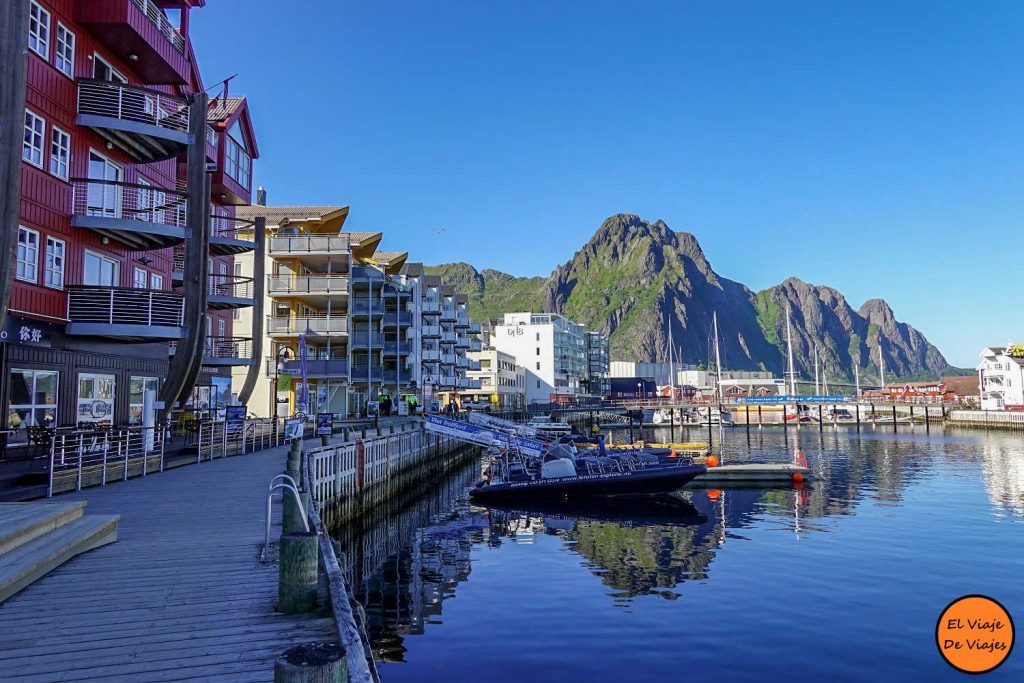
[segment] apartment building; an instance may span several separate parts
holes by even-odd
[[[986,347],[980,354],[981,359],[977,367],[980,396],[980,405],[983,410],[1024,410],[1024,346],[1018,345],[1008,347]]]
[[[527,403],[567,400],[585,394],[588,374],[586,327],[557,314],[522,313],[506,313],[503,320],[495,326],[491,341],[494,348],[512,356],[526,372],[525,399]]]
[[[350,209],[346,206],[268,206],[257,204],[238,209],[238,216],[251,222],[262,216],[267,226],[267,250],[260,269],[258,256],[242,260],[239,275],[248,278],[267,277],[262,307],[267,312],[262,343],[266,382],[259,382],[247,407],[257,415],[277,415],[329,413],[344,417],[362,414],[368,400],[412,394],[429,399],[437,392],[467,386],[465,352],[472,346],[466,335],[472,327],[452,292],[444,292],[439,280],[425,275],[422,264],[407,262],[407,252],[379,250],[382,232],[346,232],[343,228]],[[234,393],[244,386],[245,373],[235,370]]]
[[[584,393],[594,396],[607,396],[610,392],[610,381],[609,377],[610,365],[610,339],[605,335],[595,331],[587,331],[585,336],[586,342],[586,377],[583,383]]]
[[[21,173],[21,197],[15,262],[1,264],[0,276],[12,279],[11,299],[0,338],[5,422],[13,434],[8,443],[24,443],[28,428],[140,424],[147,392],[157,392],[163,413],[184,406],[210,408],[226,398],[212,390],[233,364],[252,365],[237,340],[248,333],[237,324],[235,311],[252,305],[251,288],[234,277],[236,255],[258,249],[255,231],[248,241],[231,237],[235,206],[249,203],[253,160],[259,156],[247,101],[222,91],[210,102],[189,40],[189,23],[201,0],[32,0],[26,37],[27,65]],[[195,387],[209,387],[202,401]]]

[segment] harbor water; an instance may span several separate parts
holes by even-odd
[[[800,487],[696,489],[683,492],[691,507],[670,513],[645,509],[493,510],[469,505],[464,491],[480,474],[480,463],[472,463],[377,514],[357,529],[338,530],[348,547],[349,579],[366,611],[370,635],[386,681],[517,682],[714,680],[951,681],[968,678],[942,661],[935,643],[936,621],[946,605],[959,596],[978,593],[996,598],[1024,625],[1024,437],[1010,433],[901,427],[895,434],[891,426],[865,429],[731,430],[715,434],[714,448],[727,462],[788,461],[797,446],[803,450],[816,478]],[[1018,646],[1000,668],[982,677],[994,681],[1024,681],[1024,648]],[[646,436],[665,441],[667,429]]]

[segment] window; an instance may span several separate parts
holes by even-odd
[[[148,273],[144,268],[135,267],[133,273],[133,287],[137,289],[146,289],[148,285]]]
[[[93,66],[93,76],[95,79],[113,82],[128,83],[128,79],[115,69],[105,60],[98,54],[94,53]]]
[[[10,375],[10,394],[7,415],[7,428],[15,432],[8,439],[8,444],[27,443],[27,428],[39,426],[50,427],[56,426],[57,416],[57,401],[58,373],[54,371],[12,368]]]
[[[155,291],[163,291],[163,276],[158,274],[153,273],[151,276],[151,289]]]
[[[538,331],[536,334],[536,341],[539,342],[540,340],[540,334]]]
[[[119,283],[119,263],[112,259],[92,252],[86,251],[84,255],[84,265],[83,284],[97,286],[116,287]]]
[[[226,330],[226,321],[223,319],[219,319],[217,325],[218,334],[217,336],[222,339],[227,337]]]
[[[23,150],[22,159],[42,169],[42,161],[45,125],[44,119],[33,112],[25,109]]]
[[[537,356],[541,355],[541,350],[538,346],[536,349],[536,354]]]
[[[69,30],[62,23],[58,22],[55,62],[56,68],[69,77],[74,78],[74,67],[75,35]]]
[[[70,135],[61,129],[54,126],[52,130],[50,165],[49,170],[51,174],[64,180],[68,180],[69,162],[70,158],[71,140]]]
[[[111,423],[113,419],[115,391],[115,376],[111,375],[87,373],[80,373],[78,382],[77,419],[79,424],[88,424]]]
[[[46,246],[44,270],[44,284],[48,287],[62,289],[64,284],[64,276],[65,242],[61,240],[51,237],[46,237]]]
[[[118,184],[123,178],[123,169],[109,159],[94,150],[90,150],[87,176],[90,180],[94,180],[99,182],[90,182],[87,187],[87,215],[120,218],[122,213],[123,198],[123,187]]]
[[[208,295],[216,295],[217,291],[216,284],[216,279],[214,275],[214,261],[212,258],[208,258],[208,272],[209,276],[208,281]]]
[[[536,388],[539,389],[541,388],[541,384],[540,380],[537,380],[536,384]]]
[[[19,226],[16,268],[16,278],[22,280],[34,283],[38,281],[38,260],[39,232]]]
[[[226,142],[225,151],[225,173],[245,189],[249,189],[250,185],[251,163],[251,159],[248,154],[241,145],[229,135],[225,137]]]
[[[48,59],[48,46],[50,30],[50,13],[42,8],[39,4],[33,1],[30,5],[28,47],[45,60]]]
[[[150,391],[157,392],[159,388],[159,382],[157,377],[148,377],[132,376],[130,379],[128,424],[133,425],[139,425],[143,424],[143,412],[145,392]]]
[[[541,366],[540,362],[537,362],[536,365],[536,370],[538,370],[538,372],[541,368]]]

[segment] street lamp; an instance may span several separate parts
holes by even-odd
[[[638,390],[637,395],[638,399],[642,399],[643,398],[642,391],[642,383],[638,381],[637,386]]]
[[[275,420],[278,416],[278,397],[279,377],[282,372],[284,364],[292,354],[290,347],[284,346],[278,350],[275,360],[275,371],[274,384],[270,393],[271,407],[271,413],[270,417]]]

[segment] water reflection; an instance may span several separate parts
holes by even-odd
[[[1016,439],[903,431],[804,430],[800,433],[727,431],[713,446],[728,462],[788,460],[795,447],[803,449],[817,478],[801,487],[686,490],[681,504],[673,508],[653,506],[569,508],[493,509],[470,507],[464,490],[481,474],[479,462],[464,467],[442,480],[378,510],[357,528],[336,529],[346,548],[347,576],[366,612],[371,639],[379,659],[396,662],[406,660],[406,638],[424,633],[427,624],[442,624],[444,605],[470,576],[477,553],[502,549],[503,544],[554,544],[600,580],[604,600],[621,607],[655,597],[687,603],[688,586],[715,581],[715,560],[732,545],[746,544],[753,533],[781,534],[783,542],[799,542],[816,534],[830,534],[841,520],[855,516],[863,505],[895,508],[893,514],[900,515],[910,490],[925,481],[929,487],[941,476],[981,476],[989,501],[1002,514],[1024,519],[1024,451]],[[647,438],[664,440],[666,436],[653,434]]]

